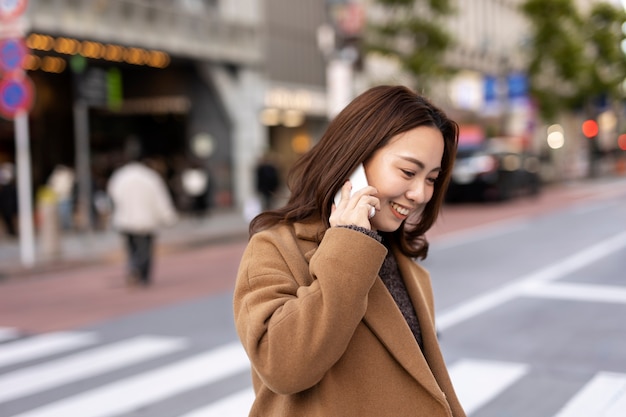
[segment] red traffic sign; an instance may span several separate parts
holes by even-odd
[[[18,38],[9,38],[11,39],[0,40],[0,70],[9,73],[17,70],[21,70],[23,62],[27,54],[27,49],[22,39]]]
[[[33,99],[33,93],[34,89],[31,80],[26,76],[6,78],[0,80],[0,115],[9,120],[14,118],[16,114],[22,111],[28,112],[31,107]]]
[[[9,21],[17,18],[21,16],[24,12],[26,8],[27,4],[27,0],[0,0],[0,21]]]

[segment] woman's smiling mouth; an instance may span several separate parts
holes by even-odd
[[[405,217],[409,215],[410,211],[411,210],[394,202],[390,202],[390,204],[394,212],[394,213],[398,214],[403,217]]]

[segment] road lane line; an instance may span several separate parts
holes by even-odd
[[[205,407],[200,408],[179,417],[240,417],[248,415],[255,397],[255,395],[252,387],[236,392]]]
[[[497,221],[488,224],[468,228],[453,232],[445,233],[439,236],[435,236],[432,240],[432,245],[439,250],[462,245],[515,232],[529,228],[529,220],[527,216],[520,216],[515,218]]]
[[[526,296],[571,300],[597,302],[626,304],[626,287],[599,285],[579,283],[552,283],[548,285],[541,284],[525,287],[521,295]]]
[[[28,395],[34,394],[48,389],[118,369],[183,349],[187,344],[183,339],[179,339],[151,336],[141,336],[70,356],[69,357],[19,370],[8,374],[0,375],[0,384],[3,388],[0,392],[0,402],[5,402]]]
[[[600,372],[589,382],[573,397],[568,402],[554,417],[622,417],[626,416],[626,375],[606,372]]]
[[[621,249],[626,247],[626,232],[621,233],[576,253],[560,261],[502,287],[469,300],[438,315],[437,326],[439,330],[444,330],[461,322],[476,316],[500,305],[524,293],[530,287],[545,282],[554,281],[595,262]]]
[[[524,364],[507,362],[476,360],[464,359],[453,364],[449,370],[450,376],[459,400],[467,415],[469,415],[489,402],[522,377],[528,372],[528,366]]]
[[[249,369],[250,364],[246,354],[238,341],[215,348],[209,351],[155,370],[140,374],[28,411],[12,417],[104,417],[115,416],[125,414],[189,390],[208,384]]]
[[[78,332],[54,332],[17,341],[5,346],[5,345],[0,346],[0,367],[27,361],[95,344],[99,339],[94,333]]]

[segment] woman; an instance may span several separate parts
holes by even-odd
[[[412,259],[425,259],[429,247],[424,235],[436,220],[451,173],[457,145],[458,125],[425,99],[402,86],[378,86],[367,91],[350,103],[331,123],[319,143],[296,163],[289,178],[291,197],[283,208],[259,214],[250,224],[251,239],[242,258],[234,295],[234,309],[237,331],[251,361],[256,398],[249,416],[277,416],[362,417],[373,416],[460,417],[465,415],[452,386],[436,337],[432,288],[428,273]],[[355,191],[352,197],[349,175],[362,163],[370,186]],[[339,205],[333,204],[333,196],[341,189]]]

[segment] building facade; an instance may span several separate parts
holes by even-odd
[[[266,139],[258,121],[258,113],[262,106],[265,83],[263,73],[263,11],[258,0],[153,0],[149,1],[127,0],[31,0],[26,14],[27,32],[25,39],[30,52],[26,65],[35,87],[36,99],[29,115],[33,186],[38,189],[56,165],[63,164],[76,168],[78,177],[92,192],[103,188],[110,173],[119,164],[130,141],[139,142],[143,151],[157,158],[181,209],[185,209],[186,201],[180,186],[180,172],[188,167],[202,167],[209,175],[210,192],[209,203],[218,207],[237,207],[250,192],[249,168]],[[3,119],[0,123],[0,159],[10,160],[15,151],[13,124]],[[87,135],[80,137],[85,125]]]

